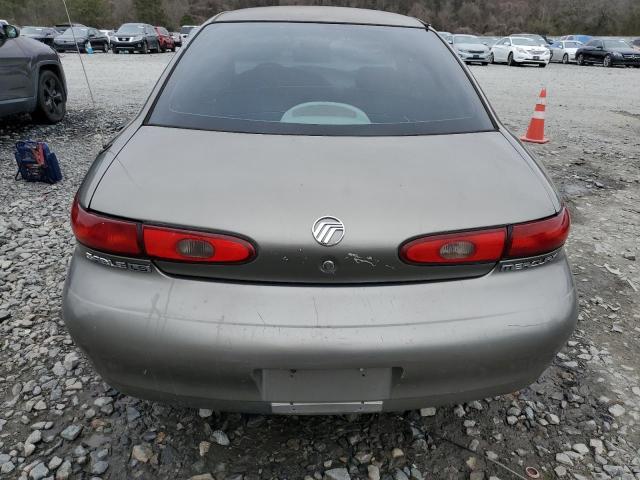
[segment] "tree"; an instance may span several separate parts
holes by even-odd
[[[376,8],[415,16],[432,24],[438,29],[456,32],[467,31],[480,34],[487,33],[507,34],[522,31],[554,35],[581,33],[596,35],[617,35],[640,36],[640,0],[362,0],[66,0],[69,6],[72,21],[103,28],[114,27],[126,22],[142,21],[156,25],[197,24],[222,11],[261,5],[295,4],[300,5],[338,5],[365,8]],[[40,25],[44,26],[67,21],[62,0],[0,0],[0,16],[18,25]]]
[[[165,10],[159,0],[134,0],[134,9],[137,15],[138,20],[142,22],[154,25],[164,25],[168,23],[168,19]]]
[[[181,25],[192,25],[196,23],[195,19],[189,14],[186,14],[182,16],[180,20]]]
[[[69,13],[71,17],[71,21],[75,23],[81,23],[89,26],[98,27],[104,25],[109,16],[109,12],[105,0],[68,0],[67,4],[69,9]],[[62,21],[67,21],[64,11],[62,11],[64,20]]]

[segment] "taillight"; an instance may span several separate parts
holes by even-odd
[[[119,220],[94,214],[83,209],[76,198],[72,207],[71,220],[73,232],[79,242],[90,248],[109,253],[138,256],[142,253],[138,240],[137,223]]]
[[[212,234],[144,225],[143,230],[143,235],[145,250],[149,256],[158,259],[178,261],[205,262],[242,262],[250,260],[255,254],[255,248],[248,242],[239,238],[218,234]]]
[[[157,259],[166,260],[211,263],[238,263],[252,260],[256,253],[252,244],[246,240],[228,235],[199,232],[141,224],[137,222],[116,219],[85,210],[75,198],[73,203],[71,217],[73,231],[78,241],[83,245],[101,252],[133,256],[145,255]]]
[[[400,256],[405,262],[428,265],[445,265],[498,262],[502,259],[526,258],[551,252],[563,246],[568,236],[570,227],[570,217],[567,209],[563,208],[557,215],[544,219],[505,227],[454,233],[430,235],[410,241],[400,247]]]
[[[534,256],[550,252],[559,248],[563,245],[568,237],[570,228],[570,216],[567,209],[563,208],[559,214],[549,218],[532,222],[514,225],[511,232],[510,243],[506,256],[509,258],[521,258]]]
[[[427,236],[412,241],[401,247],[401,257],[407,262],[426,264],[456,264],[490,262],[497,262],[503,253],[507,232],[506,228],[498,228],[489,230],[473,231]]]

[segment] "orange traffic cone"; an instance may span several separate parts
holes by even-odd
[[[537,103],[532,117],[526,134],[520,138],[522,141],[543,144],[550,141],[544,137],[545,108],[546,106],[546,88],[543,88],[541,91],[538,103]]]

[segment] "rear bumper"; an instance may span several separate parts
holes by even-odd
[[[75,52],[79,50],[82,52],[86,51],[85,50],[85,45],[84,43],[72,44],[55,44],[55,42],[53,48],[58,51],[65,51],[63,52],[71,51]]]
[[[88,262],[81,249],[76,249],[67,279],[64,296],[64,317],[74,341],[86,352],[105,381],[134,396],[204,408],[260,413],[287,412],[288,402],[319,403],[305,408],[305,413],[335,413],[352,410],[348,404],[353,401],[365,411],[394,411],[487,397],[520,389],[535,381],[570,335],[576,323],[576,295],[569,267],[562,252],[554,262],[530,270],[497,272],[475,279],[442,282],[368,286],[296,286],[200,281],[170,278],[153,269],[150,273],[129,272]],[[287,385],[283,372],[292,372],[308,383]],[[378,384],[358,384],[357,370],[373,377]]]

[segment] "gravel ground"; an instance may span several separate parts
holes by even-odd
[[[376,480],[557,478],[640,479],[640,327],[638,250],[640,231],[640,70],[552,65],[547,68],[472,67],[502,120],[517,133],[524,133],[541,86],[548,87],[547,131],[551,144],[530,147],[540,157],[570,207],[574,224],[568,250],[580,296],[580,316],[577,330],[553,364],[533,386],[515,393],[464,404],[396,414],[328,417],[270,417],[212,413],[142,401],[120,394],[104,384],[68,336],[60,312],[61,290],[74,243],[68,221],[71,199],[100,146],[99,129],[108,136],[134,115],[172,55],[124,56],[98,54],[85,57],[99,108],[92,110],[77,57],[67,54],[63,60],[70,87],[69,114],[64,122],[55,126],[33,126],[23,117],[0,122],[0,478],[101,478],[255,480],[261,479]],[[55,186],[14,181],[13,142],[26,138],[47,140],[60,159],[65,179]],[[526,466],[538,469],[539,477],[526,475]]]

